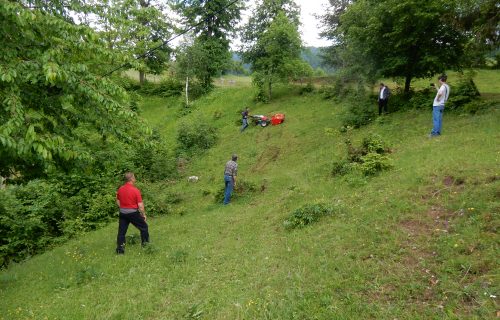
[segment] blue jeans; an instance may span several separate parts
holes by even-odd
[[[431,136],[436,136],[441,134],[442,124],[442,120],[444,108],[444,106],[433,106],[433,114],[432,112],[433,118],[433,128],[431,132]]]
[[[224,200],[223,204],[226,205],[230,202],[231,195],[233,190],[233,177],[228,175],[224,175],[225,186],[224,199]]]
[[[243,118],[242,121],[242,128],[240,129],[240,133],[241,132],[246,129],[247,126],[248,128],[248,122],[247,118]]]

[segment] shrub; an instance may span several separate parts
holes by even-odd
[[[423,89],[425,90],[418,91],[412,94],[408,102],[405,107],[405,108],[410,109],[417,109],[426,108],[432,106],[433,100],[435,95],[435,91],[428,88]]]
[[[173,78],[164,78],[158,83],[151,82],[147,81],[143,83],[143,85],[139,88],[138,92],[142,94],[149,95],[154,95],[163,97],[180,96],[183,91],[183,83]]]
[[[236,201],[234,200],[240,199],[247,195],[253,194],[257,191],[257,187],[254,183],[243,180],[238,180],[236,189],[235,187],[231,198],[231,201]],[[215,203],[219,204],[223,202],[224,198],[225,187],[223,183],[221,181],[221,186],[216,193],[214,199]]]
[[[62,229],[60,223],[63,218],[63,212],[61,207],[53,204],[60,204],[60,196],[56,187],[42,180],[33,180],[25,185],[15,186],[10,186],[8,189],[0,190],[0,195],[3,201],[0,201],[0,230],[1,234],[0,243],[0,261],[3,265],[9,263],[10,260],[19,261],[27,256],[32,255],[46,248],[53,243],[53,239],[62,235]]]
[[[217,142],[217,135],[216,128],[209,124],[209,122],[198,118],[194,120],[182,122],[179,127],[177,134],[178,149],[179,153],[184,152],[188,154],[192,154],[198,151],[203,151],[212,147]]]
[[[493,101],[474,100],[466,104],[461,108],[464,113],[473,114],[479,113],[487,110],[494,106],[498,106],[498,104],[494,101]]]
[[[379,135],[373,134],[363,139],[360,147],[354,147],[349,139],[346,140],[347,152],[347,159],[334,162],[332,169],[332,175],[335,176],[345,175],[354,171],[358,171],[366,176],[375,174],[381,171],[386,170],[392,167],[389,156],[387,156],[391,151]]]
[[[322,87],[319,92],[325,99],[342,99],[347,97],[355,92],[352,87],[351,82],[348,78],[342,76],[338,76],[334,78],[333,85],[325,86]]]
[[[163,215],[170,214],[174,212],[174,206],[182,202],[183,200],[181,194],[168,190],[168,185],[165,183],[162,184],[138,183],[138,187],[141,189],[147,213],[150,216],[158,216]]]
[[[300,88],[300,92],[298,92],[302,95],[307,94],[314,92],[314,87],[312,83],[310,82],[309,81],[306,85],[306,86]]]
[[[372,134],[367,137],[364,138],[362,142],[362,148],[365,152],[366,154],[368,153],[372,153],[385,154],[390,152],[390,150],[380,136],[376,134]]]
[[[138,81],[134,80],[129,77],[125,76],[120,76],[115,74],[111,77],[115,83],[119,85],[123,88],[128,91],[135,91],[140,89],[140,84]]]
[[[341,176],[349,173],[352,169],[351,164],[349,161],[345,160],[341,160],[333,163],[333,167],[331,173],[334,176]]]
[[[365,90],[362,84],[360,83],[356,92],[350,95],[347,99],[348,106],[349,106],[347,111],[344,115],[342,121],[343,127],[349,127],[358,128],[362,126],[366,125],[371,122],[375,118],[376,114],[376,108],[374,103],[370,96],[366,94]]]
[[[213,89],[210,87],[205,87],[202,83],[198,82],[190,82],[189,85],[189,100],[191,101],[195,100],[208,93]]]
[[[322,203],[317,203],[315,204],[307,204],[293,211],[288,218],[284,221],[284,225],[286,229],[291,229],[300,228],[318,221],[321,217],[332,214],[334,212],[333,207]]]
[[[83,214],[83,220],[90,230],[94,230],[100,227],[105,225],[109,220],[109,219],[117,213],[117,209],[115,193],[117,191],[113,188],[111,188],[106,190],[102,190],[101,193],[94,194],[88,201],[90,202],[88,210]]]
[[[454,86],[449,99],[447,102],[447,108],[452,110],[461,108],[465,105],[477,99],[481,95],[471,77],[465,77],[460,79],[459,83],[455,86]]]
[[[386,170],[392,167],[392,165],[389,158],[385,155],[373,152],[371,152],[361,158],[360,168],[361,172],[365,175],[373,175],[381,171]]]
[[[150,169],[147,173],[147,177],[152,181],[157,181],[174,178],[178,176],[177,164],[177,160],[173,153],[163,148],[158,148],[155,152],[153,156],[153,161],[152,165]]]

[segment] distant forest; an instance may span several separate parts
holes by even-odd
[[[330,74],[334,73],[335,69],[331,66],[325,64],[322,55],[322,47],[304,47],[301,53],[301,58],[309,64],[314,70],[319,68],[323,70],[327,73]],[[242,61],[241,56],[237,53],[233,51],[232,56],[233,61],[237,63],[241,63]],[[250,73],[250,64],[241,64],[246,73]],[[232,73],[240,74],[244,72],[234,72],[234,69]]]

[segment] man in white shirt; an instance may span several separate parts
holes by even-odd
[[[447,80],[447,75],[442,75],[438,78],[440,86],[437,90],[437,93],[433,103],[433,128],[429,137],[433,137],[441,135],[442,124],[442,120],[445,103],[448,99],[450,91],[450,89],[446,82]]]

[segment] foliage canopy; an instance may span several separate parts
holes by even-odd
[[[104,78],[99,75],[107,63],[120,58],[113,54],[90,28],[72,24],[59,16],[49,15],[37,9],[29,10],[16,3],[1,1],[0,6],[0,40],[3,46],[0,58],[0,152],[2,156],[0,160],[1,175],[20,174],[26,177],[39,175],[54,166],[63,167],[76,159],[83,160],[92,158],[89,148],[89,135],[82,135],[81,130],[94,133],[105,139],[111,135],[123,140],[131,139],[128,129],[136,118],[136,114],[130,109],[130,100],[126,92],[109,78]]]

